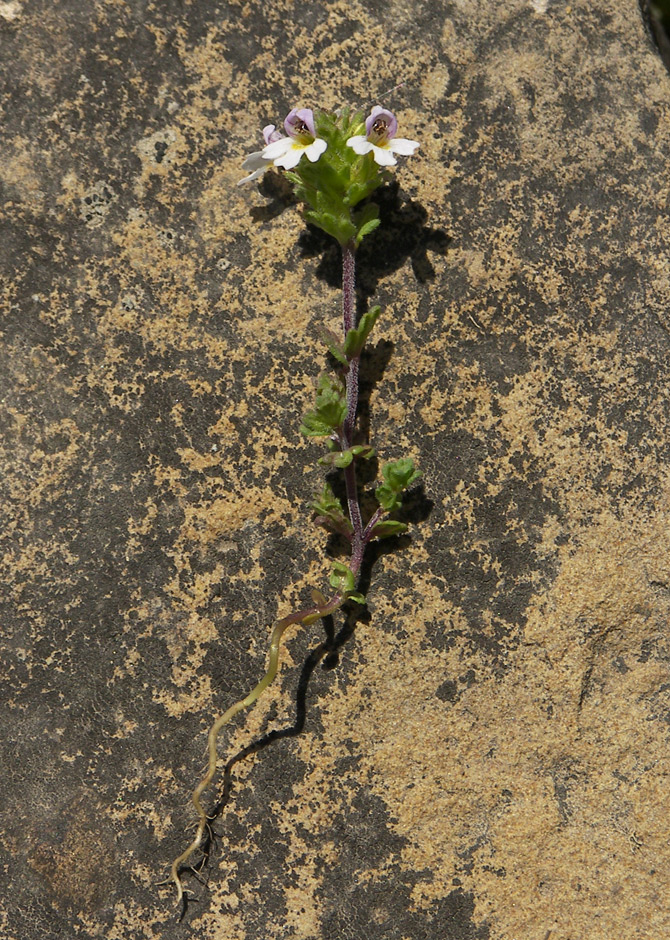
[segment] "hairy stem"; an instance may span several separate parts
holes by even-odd
[[[363,557],[365,542],[363,535],[363,524],[357,492],[357,483],[354,462],[344,469],[345,482],[349,514],[353,529],[351,570],[356,576],[359,572]],[[343,274],[342,278],[343,290],[342,306],[343,312],[343,331],[345,339],[348,331],[356,326],[355,297],[355,244],[353,239],[342,246]],[[349,366],[346,377],[347,414],[343,426],[342,450],[348,449],[353,443],[358,404],[359,382],[360,352],[347,359]]]
[[[342,276],[343,290],[342,306],[343,314],[343,333],[345,339],[349,330],[356,326],[355,298],[355,244],[353,240],[342,246],[343,278]],[[346,448],[352,445],[358,404],[358,385],[360,358],[360,353],[348,359],[349,368],[346,379],[347,405],[347,413],[344,423],[343,430]]]
[[[370,541],[374,527],[384,516],[386,514],[384,509],[380,507],[377,509],[368,522],[364,530],[363,535],[364,542],[366,543]]]

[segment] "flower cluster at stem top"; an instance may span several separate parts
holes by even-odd
[[[305,220],[318,226],[344,244],[353,238],[356,244],[379,224],[377,208],[370,203],[355,213],[354,208],[388,180],[387,168],[397,164],[396,155],[412,155],[420,145],[417,141],[397,137],[398,122],[393,112],[376,105],[365,119],[362,113],[351,114],[347,108],[333,113],[305,108],[291,110],[284,122],[287,137],[283,135],[272,124],[263,129],[264,149],[251,153],[245,160],[242,167],[250,173],[239,184],[258,179],[271,165],[283,169],[288,179],[295,184],[297,197],[306,204]]]
[[[257,179],[271,164],[289,171],[296,167],[304,154],[314,164],[328,147],[327,141],[317,136],[313,111],[309,109],[293,109],[286,117],[284,123],[288,136],[284,138],[274,125],[268,125],[262,129],[266,147],[251,154],[243,162],[243,168],[252,171],[250,175],[239,181],[238,185]],[[398,122],[392,111],[375,106],[365,121],[364,133],[352,135],[345,142],[358,155],[372,153],[376,163],[383,167],[397,164],[394,154],[411,155],[419,148],[419,142],[396,137]]]

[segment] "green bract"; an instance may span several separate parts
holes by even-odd
[[[363,114],[344,108],[338,113],[316,111],[314,117],[317,135],[327,142],[327,149],[315,163],[303,159],[294,170],[285,174],[294,183],[296,196],[305,203],[304,218],[329,234],[344,246],[353,238],[356,244],[379,225],[378,208],[370,203],[358,212],[352,211],[389,178],[388,173],[378,166],[371,154],[360,157],[345,143],[350,137],[366,132]]]
[[[372,537],[380,539],[401,534],[407,531],[407,524],[394,520],[385,520],[375,524],[372,530]]]
[[[332,356],[338,361],[340,365],[344,367],[345,371],[348,370],[348,362],[343,345],[335,333],[320,325],[317,328],[318,334],[327,347]]]

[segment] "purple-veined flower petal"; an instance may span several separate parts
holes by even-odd
[[[306,137],[316,138],[316,133],[313,112],[311,109],[293,109],[287,116],[284,122],[285,129],[291,137],[304,140]]]
[[[252,171],[250,175],[238,181],[236,185],[241,185],[259,178],[271,162],[263,158],[262,152],[258,151],[247,156],[242,165],[242,169]]]
[[[390,111],[379,106],[375,106],[366,120],[366,135],[374,144],[378,144],[388,140],[394,137],[397,131],[398,124],[395,115]]]
[[[276,130],[276,126],[272,124],[264,126],[262,133],[266,146],[263,151],[257,151],[250,154],[246,157],[242,165],[243,169],[252,171],[248,176],[238,181],[237,185],[241,185],[259,178],[267,168],[274,161],[265,155],[265,150],[271,143],[275,143],[281,140],[286,140],[280,132]]]
[[[263,127],[263,135],[266,145],[263,150],[250,154],[243,163],[243,168],[252,171],[250,175],[239,181],[239,184],[258,178],[269,165],[273,164],[284,169],[289,170],[297,166],[305,152],[310,162],[315,163],[327,148],[327,142],[316,137],[313,112],[309,109],[293,109],[284,121],[289,136],[285,137],[271,124]]]
[[[287,151],[285,155],[279,158],[274,161],[275,166],[281,167],[286,170],[290,170],[297,166],[306,150],[306,148],[294,146]]]
[[[263,135],[266,145],[281,139],[283,135],[277,130],[275,125],[270,124],[263,128]]]
[[[263,158],[261,150],[250,154],[246,157],[242,164],[242,169],[255,171],[266,165],[268,161]]]
[[[362,155],[372,152],[375,162],[381,166],[393,166],[398,163],[392,154],[411,155],[419,147],[419,143],[403,138],[394,138],[397,130],[397,120],[392,112],[375,105],[366,121],[366,136],[358,135],[349,138],[346,142],[357,154]]]
[[[291,136],[272,140],[262,152],[263,158],[286,170],[290,170],[297,166],[304,152],[312,163],[316,162],[320,156],[327,148],[327,141],[314,137],[311,131],[314,125],[312,112],[308,109],[303,109],[299,111],[294,109],[286,119],[285,125]]]

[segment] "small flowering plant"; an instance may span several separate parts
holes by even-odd
[[[360,242],[380,225],[378,207],[369,198],[390,176],[387,168],[397,164],[396,155],[412,155],[420,145],[415,141],[396,137],[398,122],[393,112],[376,105],[367,117],[346,109],[333,113],[293,108],[284,120],[285,136],[269,124],[263,129],[264,149],[251,153],[242,164],[248,173],[239,184],[257,180],[269,167],[278,167],[293,184],[307,222],[322,229],[340,244],[342,260],[342,336],[320,329],[335,366],[333,372],[320,375],[313,408],[305,414],[299,431],[306,437],[323,440],[327,452],[318,460],[330,473],[342,475],[344,502],[339,499],[329,481],[311,502],[315,523],[342,537],[349,550],[349,558],[332,562],[327,595],[317,588],[312,591],[312,604],[278,620],[271,634],[267,672],[251,692],[214,721],[208,735],[208,768],[191,796],[199,820],[193,840],[172,863],[169,881],[176,886],[178,903],[183,913],[186,898],[182,881],[182,872],[196,852],[204,862],[209,820],[201,799],[215,777],[217,762],[217,740],[222,728],[238,713],[253,704],[274,679],[278,668],[280,640],[287,627],[293,624],[309,625],[336,612],[347,603],[366,604],[358,584],[366,549],[374,541],[404,533],[408,525],[394,516],[402,506],[402,495],[420,476],[411,459],[405,456],[382,465],[382,480],[372,493],[377,506],[364,515],[359,493],[358,464],[375,456],[375,450],[364,440],[358,427],[359,372],[362,352],[382,310],[377,305],[357,318],[355,304],[355,255]]]

